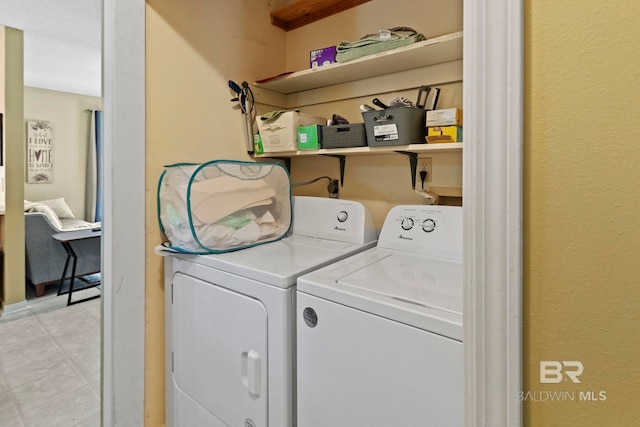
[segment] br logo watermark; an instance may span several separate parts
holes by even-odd
[[[518,393],[518,401],[544,402],[553,401],[605,401],[607,398],[606,391],[580,390],[559,390],[553,385],[562,383],[567,384],[582,384],[580,377],[586,369],[581,361],[564,361],[546,360],[539,363],[539,380],[540,384],[547,384],[551,385],[548,390],[528,391],[522,391]]]
[[[582,383],[578,377],[584,372],[584,367],[582,363],[578,361],[540,361],[540,384],[556,384],[561,382],[564,380],[569,379],[574,383]]]

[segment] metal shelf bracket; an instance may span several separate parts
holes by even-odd
[[[346,156],[344,155],[324,154],[322,154],[323,156],[334,157],[339,159],[340,165],[340,184],[343,188],[345,170],[346,160]]]
[[[415,189],[416,182],[417,162],[418,158],[418,154],[413,152],[400,151],[396,151],[396,153],[402,154],[407,156],[409,157],[411,174],[411,183],[412,189]]]

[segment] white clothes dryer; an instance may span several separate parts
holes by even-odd
[[[295,425],[295,288],[298,276],[374,246],[376,233],[370,212],[362,203],[345,200],[309,197],[293,197],[293,232],[281,240],[237,251],[212,255],[191,255],[164,252],[165,259],[166,393],[166,418],[168,426],[196,427],[200,426],[291,427]]]
[[[370,427],[407,426],[462,426],[464,414],[464,383],[462,307],[463,268],[462,263],[462,208],[446,206],[405,206],[392,207],[385,221],[376,247],[305,275],[297,280],[297,425],[303,427],[337,427],[361,425]]]

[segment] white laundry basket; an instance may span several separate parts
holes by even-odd
[[[202,254],[227,252],[278,240],[286,235],[290,228],[292,219],[291,183],[288,171],[279,163],[224,160],[214,160],[202,164],[180,163],[166,166],[159,179],[157,194],[159,226],[167,240],[163,245],[178,252]]]

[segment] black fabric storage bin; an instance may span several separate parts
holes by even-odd
[[[365,125],[367,141],[369,146],[383,146],[404,145],[422,143],[426,143],[426,110],[414,107],[396,107],[382,110],[368,111],[362,113]]]
[[[365,127],[363,123],[354,123],[356,124],[335,125],[323,126],[322,129],[323,138],[322,143],[322,148],[346,148],[367,146],[367,141],[365,131]]]

